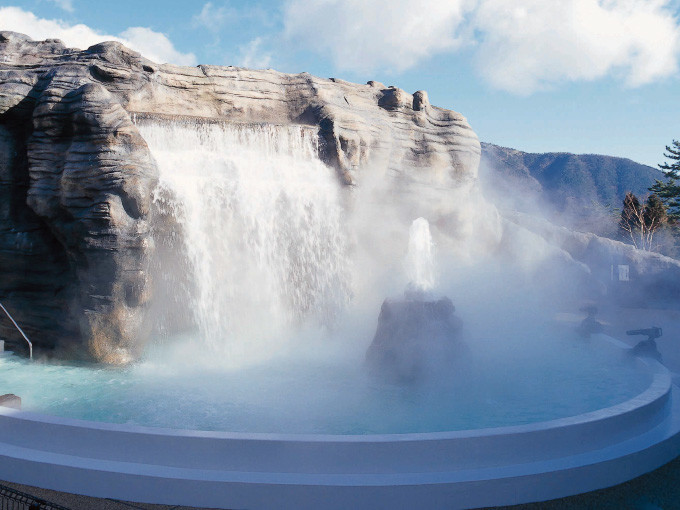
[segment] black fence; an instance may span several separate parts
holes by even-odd
[[[68,508],[40,499],[3,485],[0,485],[0,510],[69,510]]]

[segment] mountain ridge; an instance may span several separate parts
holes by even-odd
[[[534,199],[558,213],[581,214],[594,206],[603,210],[619,207],[627,191],[643,197],[648,194],[648,188],[663,175],[659,170],[626,158],[597,154],[577,154],[566,152],[531,153],[482,141],[482,153],[480,167],[480,179],[497,193],[502,195],[515,190],[527,193]]]

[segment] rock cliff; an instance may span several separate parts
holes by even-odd
[[[597,286],[600,292],[610,300],[621,305],[638,307],[657,306],[662,308],[677,307],[680,303],[680,261],[654,252],[639,250],[630,245],[590,233],[574,231],[554,224],[539,217],[516,212],[505,214],[505,219],[508,223],[538,236],[564,256],[567,256],[587,270],[588,284]]]
[[[188,117],[213,122],[301,124],[318,128],[320,158],[336,169],[342,184],[359,186],[367,173],[388,177],[407,189],[419,184],[445,189],[464,189],[474,184],[480,155],[480,143],[462,115],[430,105],[426,92],[410,93],[374,82],[363,85],[299,74],[202,65],[194,68],[155,64],[118,43],[107,42],[82,50],[65,47],[59,40],[34,41],[21,34],[0,31],[0,298],[40,349],[60,349],[109,363],[125,363],[137,355],[148,333],[145,318],[151,295],[148,266],[155,247],[151,235],[151,197],[158,176],[154,160],[134,123],[137,116],[175,120]],[[0,320],[0,334],[21,348],[14,332]]]

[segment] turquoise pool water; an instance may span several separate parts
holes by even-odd
[[[558,338],[527,348],[481,339],[471,342],[471,352],[455,366],[444,367],[439,374],[417,385],[395,385],[369,374],[359,357],[295,353],[245,368],[225,368],[216,363],[191,360],[188,354],[163,358],[160,352],[150,352],[147,360],[125,368],[109,368],[32,362],[14,357],[0,357],[0,393],[15,393],[23,399],[23,410],[79,419],[167,428],[243,432],[355,434],[427,432],[472,429],[525,424],[577,415],[618,404],[644,391],[652,377],[620,352],[602,345]]]

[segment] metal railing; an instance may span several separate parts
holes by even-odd
[[[67,508],[32,496],[12,488],[0,484],[0,510],[70,510]]]
[[[0,302],[0,307],[11,321],[15,327],[27,342],[29,347],[29,356],[31,360],[33,356],[33,348],[32,343],[7,310]]]

